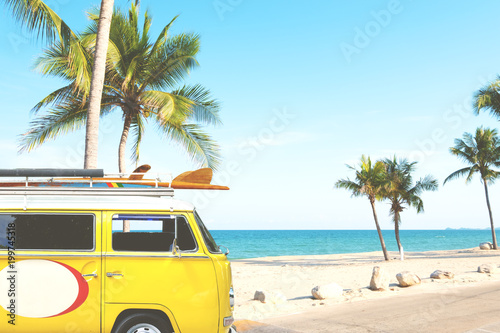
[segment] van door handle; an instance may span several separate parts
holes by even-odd
[[[82,274],[82,277],[97,277],[98,275],[94,273],[90,274]]]
[[[120,276],[118,277],[123,277],[123,274],[119,273],[112,273],[108,272],[107,274],[106,272],[107,277],[115,277]]]

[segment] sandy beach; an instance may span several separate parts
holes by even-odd
[[[500,265],[500,251],[472,249],[406,253],[406,261],[399,260],[399,254],[395,252],[390,253],[392,260],[387,262],[383,260],[382,252],[303,256],[272,257],[236,260],[232,260],[233,279],[236,299],[235,316],[237,320],[247,319],[255,321],[318,309],[337,304],[404,295],[414,295],[477,285],[500,280],[500,272],[495,274],[477,273],[478,266],[485,264]],[[331,299],[316,300],[311,297],[311,288],[335,282],[345,290],[343,296]],[[374,265],[386,270],[391,277],[390,291],[370,291],[369,286]],[[415,272],[422,280],[421,284],[405,288],[399,286],[395,275],[403,271]],[[430,274],[437,269],[454,273],[455,277],[449,280],[430,279]],[[252,299],[256,290],[268,290],[269,300],[264,303]]]

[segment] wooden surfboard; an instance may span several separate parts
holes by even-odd
[[[145,173],[151,169],[151,166],[146,164],[144,165],[142,165],[135,169],[128,179],[131,180],[142,180],[144,176],[144,172]]]
[[[193,171],[188,171],[181,174],[175,178],[174,178],[173,182],[195,183],[202,184],[210,184],[212,179],[213,173],[212,169],[208,168],[203,168]]]

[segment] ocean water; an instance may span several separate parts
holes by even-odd
[[[230,249],[229,259],[240,259],[273,256],[333,254],[382,251],[376,230],[212,230],[212,235],[219,245],[223,245]],[[476,247],[482,242],[491,241],[491,230],[400,230],[400,237],[405,252],[462,249]],[[387,249],[391,251],[398,251],[393,230],[382,230]]]

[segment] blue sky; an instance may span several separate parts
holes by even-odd
[[[475,91],[500,73],[500,28],[497,15],[500,3],[493,1],[466,2],[444,1],[437,3],[429,1],[264,1],[260,0],[162,1],[142,0],[142,9],[149,9],[153,17],[152,35],[156,35],[175,15],[181,14],[174,27],[175,32],[191,31],[201,34],[200,68],[194,71],[189,81],[204,84],[221,101],[223,126],[207,129],[221,145],[224,162],[215,178],[231,187],[231,191],[218,193],[179,191],[179,197],[194,201],[212,229],[372,229],[373,223],[369,202],[363,198],[352,199],[347,191],[332,189],[336,180],[353,175],[344,164],[355,164],[363,153],[375,159],[396,155],[418,161],[417,177],[432,173],[441,183],[446,176],[464,165],[447,152],[454,139],[481,126],[497,128],[500,123],[487,114],[473,115],[470,101]],[[62,137],[28,154],[17,155],[17,140],[32,118],[29,111],[39,100],[63,84],[59,80],[43,77],[32,69],[33,60],[40,54],[43,46],[26,36],[3,10],[0,25],[0,61],[0,151],[3,157],[2,167],[82,167],[84,131]],[[482,186],[477,178],[469,185],[458,179],[432,193],[423,193],[426,213],[417,215],[411,209],[402,213],[402,229],[436,229],[448,227],[487,228],[489,224]],[[160,138],[152,127],[147,129],[140,160],[153,166],[152,172],[170,172],[176,174],[197,168],[178,146]],[[117,172],[117,149],[122,122],[118,110],[115,115],[101,121],[99,166],[110,172]],[[49,4],[76,30],[86,27],[85,11],[98,1],[50,0]],[[379,218],[384,229],[392,229],[387,203],[377,203]],[[500,185],[492,185],[490,193],[494,216],[500,222],[495,203],[500,199]],[[128,1],[116,0],[116,5],[126,8]]]

